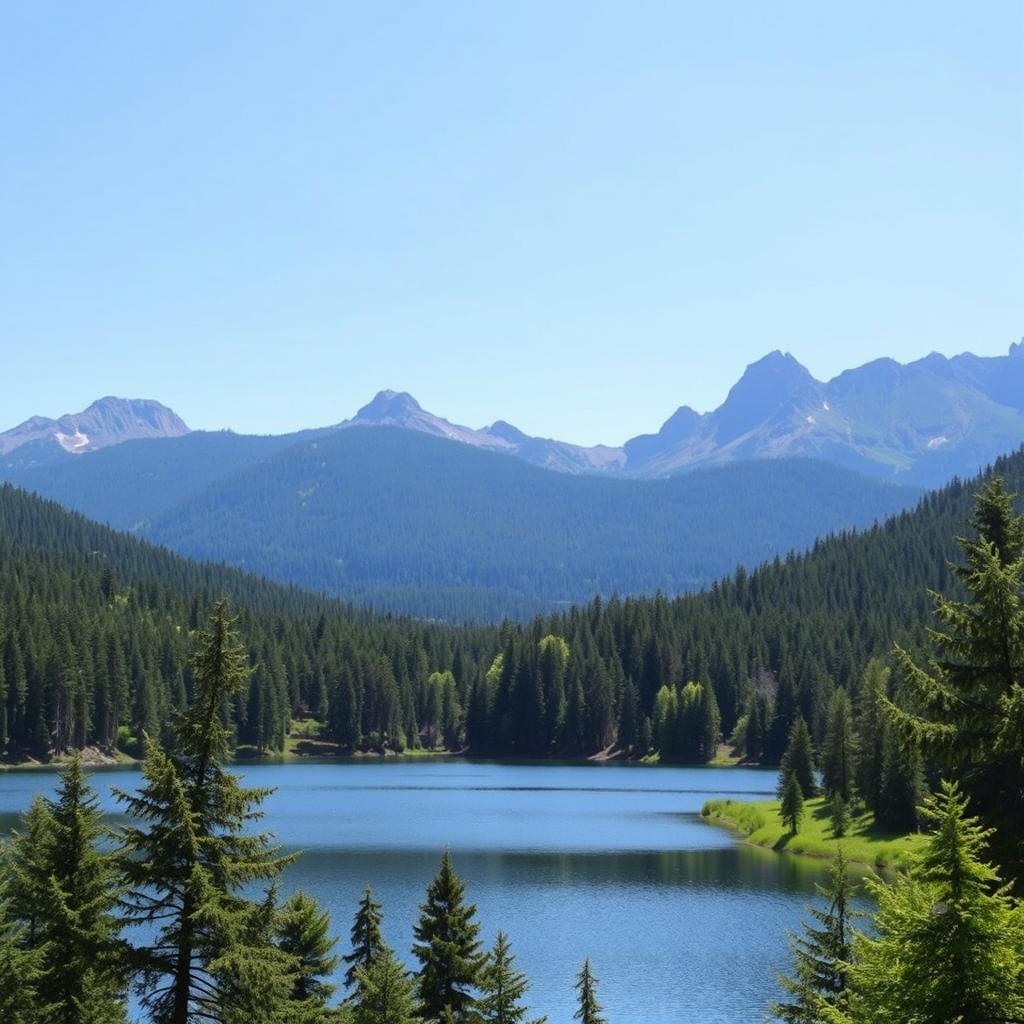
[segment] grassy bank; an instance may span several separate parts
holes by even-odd
[[[876,826],[872,814],[866,813],[854,817],[846,834],[840,841],[832,836],[829,808],[825,800],[819,797],[805,802],[805,814],[798,833],[792,834],[782,825],[779,801],[743,803],[730,800],[714,800],[703,805],[702,816],[709,822],[727,827],[743,836],[747,842],[776,850],[822,858],[833,858],[840,843],[849,860],[883,869],[893,870],[907,867],[913,857],[922,847],[925,836],[916,833],[900,835],[886,832]]]

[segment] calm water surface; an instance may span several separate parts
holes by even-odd
[[[248,784],[277,787],[266,805],[266,825],[286,847],[304,852],[287,874],[283,889],[305,888],[329,908],[342,953],[362,886],[370,884],[383,904],[385,939],[407,955],[418,908],[445,845],[450,848],[474,902],[487,944],[502,927],[531,979],[530,1008],[554,1024],[570,1024],[574,1010],[573,979],[582,959],[589,956],[600,982],[600,996],[611,1024],[761,1022],[776,991],[775,974],[786,966],[786,931],[798,929],[824,869],[815,863],[737,844],[726,832],[701,821],[698,811],[708,798],[769,799],[775,787],[775,774],[751,769],[507,764],[448,760],[242,766]],[[35,791],[52,792],[56,778],[49,772],[0,772],[0,831],[8,831]],[[108,787],[135,788],[137,772],[106,769],[93,777],[106,808],[117,818]]]

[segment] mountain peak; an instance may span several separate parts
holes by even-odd
[[[409,416],[424,412],[415,398],[407,392],[400,392],[392,390],[380,390],[370,402],[357,411],[356,419],[369,422],[390,422],[401,421]]]

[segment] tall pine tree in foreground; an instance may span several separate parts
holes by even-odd
[[[793,976],[780,977],[780,982],[788,997],[787,1001],[773,1004],[772,1014],[787,1024],[822,1024],[826,1007],[841,1007],[845,998],[848,966],[851,956],[851,902],[853,886],[848,876],[848,866],[841,847],[833,864],[828,887],[816,886],[818,893],[828,901],[827,909],[808,908],[816,924],[805,924],[804,935],[791,937],[791,948],[794,964]]]
[[[51,841],[46,844],[48,874],[45,905],[37,922],[39,942],[44,952],[45,981],[42,986],[49,1006],[48,1019],[55,1024],[117,1024],[125,1020],[124,992],[126,985],[123,948],[117,937],[121,927],[114,914],[120,893],[114,854],[100,849],[100,844],[107,834],[95,794],[88,783],[80,758],[76,754],[63,770],[56,800],[49,805]]]
[[[384,945],[381,933],[381,905],[374,900],[372,890],[367,886],[360,901],[351,932],[352,952],[344,957],[344,962],[349,965],[345,977],[345,984],[350,989],[355,985],[357,972],[360,967],[369,967],[379,952],[383,951]]]
[[[479,985],[487,956],[480,951],[479,926],[475,921],[475,905],[465,903],[465,886],[455,873],[449,851],[445,851],[437,876],[429,885],[419,921],[414,930],[416,941],[412,951],[421,964],[417,977],[420,998],[426,1019],[440,1019],[446,1010],[457,1024],[471,1020],[476,1003],[475,992]]]
[[[28,946],[25,941],[25,925],[17,922],[10,914],[10,903],[4,887],[0,882],[0,1019],[6,1024],[35,1024],[44,1019],[50,1008],[43,1005],[40,988],[43,980],[42,954],[44,948]]]
[[[314,899],[305,893],[297,891],[279,911],[275,925],[276,944],[291,960],[292,984],[288,1008],[290,1016],[289,1024],[317,1024],[325,1018],[325,1007],[336,989],[326,981],[338,965],[339,958],[332,953],[336,941],[330,934],[330,921],[328,912],[320,908]]]
[[[1024,909],[1000,883],[998,872],[982,859],[990,832],[966,814],[967,802],[955,785],[944,782],[940,793],[927,801],[923,811],[936,827],[924,851],[907,876],[899,876],[891,885],[872,879],[866,884],[878,903],[873,935],[856,935],[849,975],[849,1006],[832,1019],[843,1024],[935,1024],[1015,1021],[1024,1017]]]
[[[896,648],[911,699],[906,709],[889,701],[887,711],[908,740],[920,746],[926,753],[942,759],[970,796],[972,809],[996,830],[992,853],[1018,883],[1024,886],[1024,516],[1014,514],[1014,499],[997,476],[978,494],[971,522],[976,537],[960,539],[966,563],[953,569],[968,598],[962,601],[932,594],[940,627],[929,632],[938,652],[927,667],[920,667],[904,649]]]
[[[483,1024],[522,1024],[528,1011],[521,1001],[529,986],[527,975],[515,969],[515,959],[504,933],[499,930],[493,949],[490,953],[480,983],[482,994],[477,1007],[478,1020]],[[546,1017],[530,1021],[529,1024],[545,1024]]]
[[[355,976],[356,988],[352,1003],[352,1015],[354,1024],[418,1024],[423,1019],[415,994],[415,984],[389,947],[384,946],[369,965],[357,967]]]
[[[223,601],[215,607],[207,629],[197,635],[193,665],[195,688],[192,705],[176,724],[173,755],[150,742],[143,766],[143,784],[137,793],[115,791],[131,822],[122,832],[122,868],[130,889],[124,900],[126,922],[156,928],[152,944],[137,951],[140,962],[138,997],[155,1024],[194,1024],[224,1021],[244,1010],[252,1013],[250,1024],[277,1019],[281,1006],[249,999],[244,990],[276,997],[285,989],[280,976],[287,963],[272,944],[272,929],[262,908],[239,894],[242,887],[275,880],[285,864],[267,836],[247,831],[269,791],[243,788],[235,775],[225,770],[230,736],[221,716],[228,701],[243,691],[250,673],[247,658]]]
[[[573,1017],[582,1024],[607,1024],[606,1020],[602,1015],[602,1008],[597,1000],[596,991],[598,982],[591,969],[589,959],[585,960],[577,977],[576,986],[578,1001],[578,1008]]]

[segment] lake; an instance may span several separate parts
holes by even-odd
[[[277,788],[266,804],[265,824],[287,848],[304,852],[286,876],[283,892],[303,887],[328,908],[343,953],[361,889],[368,883],[383,904],[385,939],[407,958],[418,908],[444,848],[449,847],[473,902],[488,946],[499,928],[507,932],[520,966],[531,976],[530,1006],[535,1015],[547,1014],[550,1024],[570,1024],[575,1007],[573,981],[583,958],[590,957],[609,1024],[665,1024],[763,1021],[768,1003],[778,994],[775,973],[787,966],[786,932],[798,929],[826,869],[818,863],[738,844],[728,833],[700,820],[700,807],[708,798],[767,799],[774,793],[776,773],[754,769],[492,763],[447,759],[239,765],[249,784]],[[57,777],[51,772],[0,772],[0,831],[7,832],[36,791],[52,792]],[[97,771],[93,780],[115,819],[109,785],[132,789],[140,776],[129,769]]]

